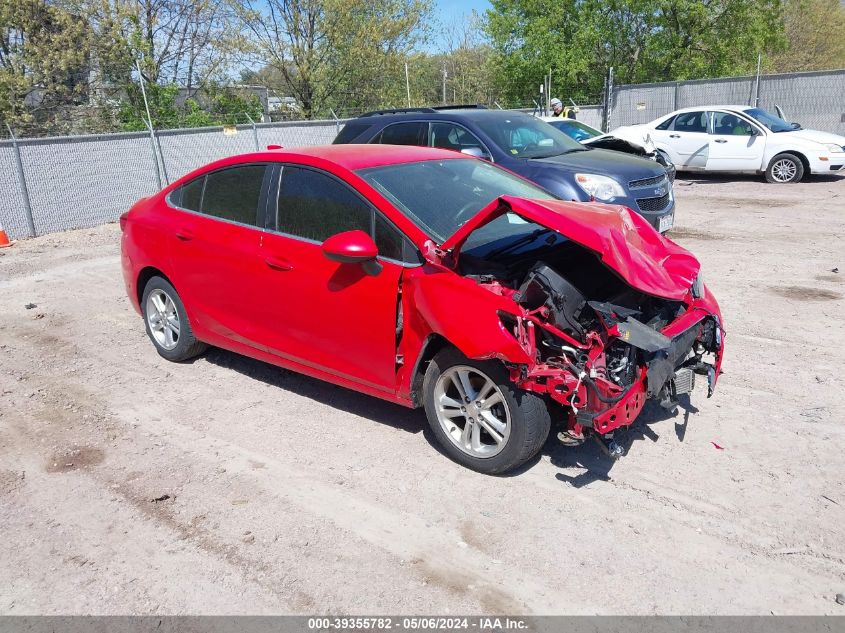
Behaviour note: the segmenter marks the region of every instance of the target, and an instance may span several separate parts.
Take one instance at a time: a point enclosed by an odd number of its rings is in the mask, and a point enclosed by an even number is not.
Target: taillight
[[[126,213],[121,214],[119,218],[119,222],[122,233],[125,229],[126,224],[128,220],[128,212],[124,212]]]

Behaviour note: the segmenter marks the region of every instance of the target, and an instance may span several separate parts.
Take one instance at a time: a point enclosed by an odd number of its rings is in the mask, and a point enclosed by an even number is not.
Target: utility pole
[[[446,63],[444,60],[442,71],[442,105],[446,105],[446,82],[448,74],[447,71]]]
[[[411,99],[410,95],[409,76],[408,65],[405,61],[405,75],[406,81],[407,103],[407,107],[411,109]]]

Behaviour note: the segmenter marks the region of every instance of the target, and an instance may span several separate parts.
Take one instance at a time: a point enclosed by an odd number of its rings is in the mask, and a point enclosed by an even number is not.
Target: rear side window
[[[345,125],[333,142],[333,144],[340,144],[349,143],[361,134],[372,127],[372,123],[349,122]]]
[[[676,117],[674,116],[668,118],[657,126],[656,127],[655,129],[662,130],[668,130],[672,124]]]
[[[205,188],[202,196],[201,213],[244,224],[252,225],[256,224],[258,206],[261,195],[263,181],[266,170],[266,165],[246,165],[217,171],[207,174]]]
[[[183,208],[195,211],[199,211],[202,198],[202,194],[205,181],[205,175],[186,184],[181,187],[181,201],[177,204]]]
[[[703,133],[707,133],[707,116],[705,112],[690,112],[680,114],[675,118],[674,131]]]
[[[404,122],[394,124],[387,127],[372,141],[375,143],[401,145],[418,145],[423,146],[427,145],[427,131],[428,125],[424,122]]]

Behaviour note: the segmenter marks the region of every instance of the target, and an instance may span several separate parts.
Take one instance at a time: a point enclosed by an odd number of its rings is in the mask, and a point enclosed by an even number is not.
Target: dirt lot
[[[573,450],[549,441],[540,459],[512,477],[492,478],[461,469],[435,450],[422,414],[215,349],[191,364],[171,364],[158,357],[122,290],[116,224],[23,241],[0,257],[0,614],[294,613],[596,613],[845,614],[833,597],[845,589],[845,347],[841,341],[845,306],[845,179],[776,187],[751,178],[730,181],[708,178],[677,183],[678,225],[672,236],[702,259],[706,278],[721,303],[728,332],[724,374],[714,399],[697,389],[690,409],[671,419],[650,407],[624,438],[630,455],[611,465],[592,443]]]

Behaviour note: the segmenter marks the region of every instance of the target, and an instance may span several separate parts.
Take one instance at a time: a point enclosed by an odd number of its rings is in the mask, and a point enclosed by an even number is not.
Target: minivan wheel
[[[474,361],[452,348],[440,351],[430,362],[423,382],[423,400],[429,425],[446,453],[458,463],[477,471],[489,474],[501,474],[520,466],[537,454],[547,439],[550,427],[550,416],[545,403],[538,395],[516,388],[510,381],[507,370],[499,361]]]
[[[786,153],[775,156],[771,161],[765,173],[766,180],[770,183],[794,183],[802,180],[804,173],[804,166],[800,158],[792,154]]]
[[[142,298],[142,309],[147,334],[161,356],[172,361],[183,361],[194,357],[205,351],[207,345],[199,341],[194,337],[184,306],[172,285],[162,277],[154,276],[146,284]]]

